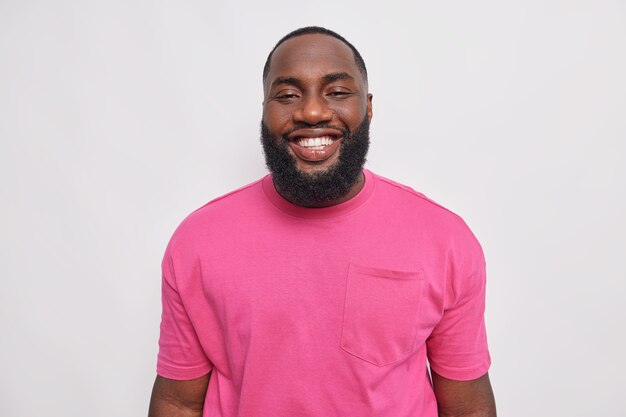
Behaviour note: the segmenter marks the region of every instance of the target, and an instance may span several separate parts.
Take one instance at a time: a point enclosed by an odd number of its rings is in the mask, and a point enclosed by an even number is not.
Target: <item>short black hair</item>
[[[364,79],[367,81],[367,71],[365,63],[362,57],[356,48],[342,36],[331,30],[322,27],[314,26],[309,26],[307,27],[299,28],[289,33],[279,40],[269,54],[266,60],[263,71],[263,81],[265,81],[269,72],[272,56],[277,47],[287,40],[299,36],[309,34],[321,34],[333,37],[341,41],[349,47],[353,53],[355,62]]]

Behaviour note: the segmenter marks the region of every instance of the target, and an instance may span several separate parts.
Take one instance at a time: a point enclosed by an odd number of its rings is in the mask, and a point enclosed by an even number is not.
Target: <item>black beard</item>
[[[292,203],[304,207],[312,207],[317,206],[321,203],[337,199],[346,195],[359,179],[364,165],[369,147],[369,121],[367,115],[353,133],[343,128],[343,138],[338,151],[338,158],[332,166],[324,171],[311,174],[302,172],[297,166],[296,159],[289,153],[287,137],[283,137],[279,140],[272,135],[264,122],[261,122],[261,139],[267,168],[272,174],[273,181],[282,196]],[[307,128],[334,128],[327,124],[313,126],[303,126]]]

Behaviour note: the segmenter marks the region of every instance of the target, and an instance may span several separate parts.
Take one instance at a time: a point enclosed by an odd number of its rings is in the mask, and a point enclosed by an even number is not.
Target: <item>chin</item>
[[[308,162],[299,161],[296,163],[297,169],[299,172],[305,175],[314,176],[322,175],[331,171],[337,164],[337,158],[333,156],[332,161],[326,160],[316,164],[306,163]]]

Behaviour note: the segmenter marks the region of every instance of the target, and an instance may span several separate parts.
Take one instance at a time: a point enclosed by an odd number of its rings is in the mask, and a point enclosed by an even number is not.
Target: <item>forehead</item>
[[[306,34],[289,39],[277,47],[272,56],[269,70],[265,85],[271,84],[273,80],[279,77],[318,78],[329,73],[345,72],[360,80],[362,76],[356,64],[353,53],[349,46],[338,39],[327,35],[319,34]]]

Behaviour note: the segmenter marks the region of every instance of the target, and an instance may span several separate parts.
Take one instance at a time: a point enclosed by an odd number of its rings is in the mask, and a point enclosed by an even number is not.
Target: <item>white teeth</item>
[[[329,136],[322,136],[324,137],[310,138],[303,138],[298,140],[298,145],[303,147],[316,148],[322,149],[325,146],[329,145],[333,143],[333,139]]]

